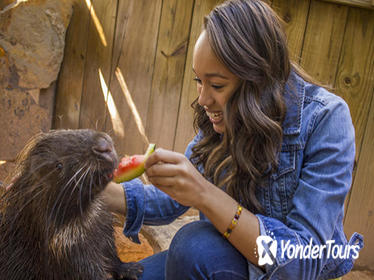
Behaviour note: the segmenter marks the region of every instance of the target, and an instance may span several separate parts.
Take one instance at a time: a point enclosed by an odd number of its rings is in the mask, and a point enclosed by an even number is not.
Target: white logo
[[[258,261],[259,266],[265,265],[266,264],[273,265],[274,262],[276,257],[277,249],[277,241],[272,239],[270,236],[258,236],[256,240],[259,256],[259,263]]]
[[[339,258],[342,259],[348,259],[350,258],[357,259],[359,255],[360,247],[359,245],[352,245],[348,244],[344,245],[340,244],[335,244],[335,240],[327,240],[325,245],[319,244],[314,244],[312,237],[307,245],[301,244],[291,244],[289,240],[280,240],[280,258],[297,259],[295,258],[304,259],[320,259],[324,256],[335,259]],[[273,265],[275,262],[277,254],[277,241],[269,236],[258,236],[256,240],[257,247],[259,258],[258,265],[262,266],[266,264]]]

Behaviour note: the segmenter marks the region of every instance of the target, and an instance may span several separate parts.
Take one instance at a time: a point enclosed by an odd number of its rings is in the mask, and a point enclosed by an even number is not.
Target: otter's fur
[[[113,170],[117,164],[117,156],[111,139],[107,134],[90,130],[56,130],[48,133],[42,133],[34,137],[27,145],[19,157],[13,185],[0,196],[0,280],[49,280],[104,280],[110,277],[117,279],[136,279],[143,269],[137,263],[122,263],[116,253],[112,223],[112,215],[108,212],[100,194],[111,179]]]

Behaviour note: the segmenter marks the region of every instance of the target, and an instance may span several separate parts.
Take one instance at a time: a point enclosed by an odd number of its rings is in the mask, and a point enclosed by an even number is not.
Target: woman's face
[[[240,85],[240,79],[231,72],[228,69],[225,65],[220,62],[209,44],[208,37],[206,31],[203,31],[200,35],[195,45],[193,56],[193,70],[196,76],[195,79],[197,82],[197,90],[199,94],[198,103],[203,106],[209,118],[213,125],[214,130],[218,133],[223,133],[225,130],[224,118],[223,111],[228,100]]]

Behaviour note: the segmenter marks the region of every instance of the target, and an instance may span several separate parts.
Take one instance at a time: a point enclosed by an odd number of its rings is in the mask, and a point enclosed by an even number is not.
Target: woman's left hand
[[[183,154],[159,148],[148,158],[145,164],[146,173],[151,183],[177,201],[183,205],[196,207],[201,201],[200,196],[207,186],[209,186],[210,182],[206,180],[187,158]]]

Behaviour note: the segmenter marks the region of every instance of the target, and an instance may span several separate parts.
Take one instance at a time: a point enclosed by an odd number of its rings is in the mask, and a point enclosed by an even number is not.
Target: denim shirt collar
[[[287,110],[286,115],[284,121],[282,125],[283,129],[283,135],[291,135],[300,134],[301,130],[302,114],[302,110],[304,102],[305,92],[305,84],[304,80],[300,77],[293,71],[291,71],[290,75],[285,87],[285,91],[284,96]]]

